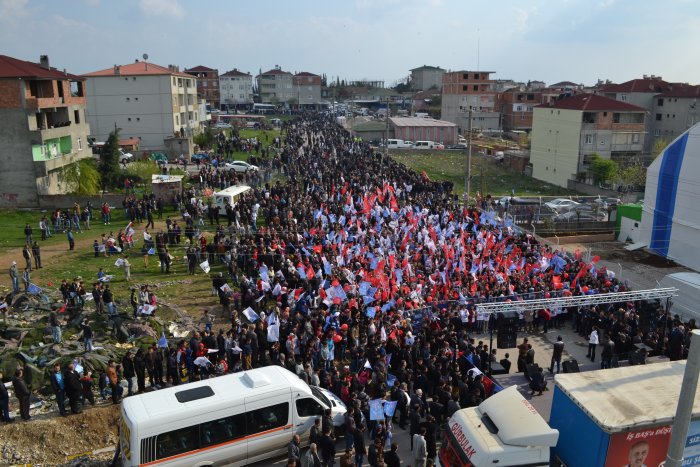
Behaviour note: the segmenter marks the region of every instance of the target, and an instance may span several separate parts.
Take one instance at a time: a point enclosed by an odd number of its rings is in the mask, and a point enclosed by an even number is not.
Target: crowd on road
[[[477,337],[488,326],[489,316],[477,313],[476,305],[483,302],[547,298],[625,291],[627,286],[593,259],[563,253],[487,210],[491,198],[479,196],[476,206],[463,207],[449,183],[435,182],[373,151],[330,120],[316,115],[284,123],[285,140],[279,144],[275,166],[286,175],[286,182],[266,182],[242,195],[226,217],[208,217],[215,234],[203,234],[206,224],[202,216],[213,208],[193,190],[176,201],[183,214],[184,235],[180,244],[177,221],[171,221],[163,231],[147,235],[166,273],[171,248],[181,248],[191,274],[204,262],[223,271],[212,273],[212,290],[222,308],[202,313],[201,330],[163,350],[158,345],[127,354],[121,362],[112,362],[100,383],[112,387],[113,402],[118,403],[120,379],[128,379],[128,395],[145,390],[147,377],[154,388],[272,364],[285,367],[309,383],[332,391],[349,406],[345,424],[347,450],[340,465],[361,465],[366,455],[371,465],[400,465],[392,440],[393,424],[410,430],[414,465],[430,465],[436,459],[440,425],[459,408],[478,405],[496,389],[488,374],[497,352]],[[669,345],[657,349],[682,358],[688,328],[660,311],[652,326],[640,326],[638,302],[577,310],[545,309],[521,315],[521,328],[530,332],[561,326],[568,318],[587,338],[600,328],[602,338],[615,341],[615,353],[622,335],[647,341],[663,327]],[[304,465],[332,465],[336,448],[318,437]],[[377,398],[396,402],[396,413],[383,420],[370,420],[369,401]],[[220,168],[202,167],[199,192],[220,187]],[[302,457],[291,441],[289,465],[299,465]]]

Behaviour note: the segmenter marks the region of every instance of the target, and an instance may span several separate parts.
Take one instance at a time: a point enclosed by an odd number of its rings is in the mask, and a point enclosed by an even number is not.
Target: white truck
[[[501,467],[527,466],[534,467],[544,467],[550,465],[550,448],[556,446],[559,435],[558,430],[551,428],[536,410],[518,391],[516,386],[511,386],[488,398],[478,406],[459,410],[449,420],[444,442],[438,456],[438,465],[445,467],[477,467],[497,465]]]

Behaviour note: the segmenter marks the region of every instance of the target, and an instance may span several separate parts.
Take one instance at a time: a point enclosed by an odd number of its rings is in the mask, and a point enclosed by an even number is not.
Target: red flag
[[[322,245],[314,245],[312,248],[313,251],[320,254],[322,253]]]
[[[315,276],[315,273],[312,267],[310,266],[308,266],[306,270],[306,275],[308,280],[312,280]]]

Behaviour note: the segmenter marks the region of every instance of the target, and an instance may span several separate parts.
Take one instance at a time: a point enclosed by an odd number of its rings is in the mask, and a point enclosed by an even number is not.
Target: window
[[[81,138],[77,138],[77,142],[78,150],[82,150],[83,149],[82,146],[82,142]]]
[[[254,434],[266,431],[286,425],[288,420],[288,403],[284,403],[255,410],[246,413],[247,430],[247,434]]]
[[[663,103],[664,99],[662,98],[658,98],[657,101],[657,106],[663,106]]]
[[[478,91],[479,89],[478,85],[473,85],[473,91]]]
[[[586,145],[590,145],[593,144],[593,135],[591,134],[586,134],[585,137],[585,143]]]
[[[296,406],[297,414],[301,417],[322,416],[324,412],[323,408],[318,402],[311,398],[304,398],[296,400]]]
[[[126,101],[130,101],[130,98],[128,97],[126,97]]]
[[[140,99],[137,97],[135,97],[135,101],[138,101]]]
[[[162,459],[197,449],[198,445],[198,425],[188,427],[162,434],[157,436],[156,443],[156,451],[157,459]]]
[[[138,117],[137,116],[136,121],[140,121],[140,117]]]
[[[661,134],[659,129],[656,129],[654,132],[654,136],[658,137]]]
[[[200,425],[201,447],[209,446],[244,437],[246,432],[245,425],[245,414],[240,414],[205,423]]]
[[[129,116],[128,121],[131,122],[132,118],[131,120],[131,116],[130,118]]]
[[[179,117],[177,114],[175,117],[176,125],[177,125],[181,124],[179,122]]]
[[[463,74],[463,79],[466,80],[468,79],[468,74],[466,73]]]
[[[133,78],[132,76],[132,81],[135,81],[136,79],[135,75]]]
[[[80,112],[79,110],[75,110],[74,113],[74,121],[76,124],[80,124]]]
[[[172,79],[172,84],[174,85],[178,84],[176,83],[176,79],[174,76]]]
[[[639,143],[640,139],[640,135],[636,133],[634,134],[632,134],[632,143]]]
[[[657,113],[656,116],[656,121],[662,121],[662,115],[661,113]]]
[[[628,100],[628,96],[625,94],[621,94],[620,96],[620,100],[624,102],[626,102]]]

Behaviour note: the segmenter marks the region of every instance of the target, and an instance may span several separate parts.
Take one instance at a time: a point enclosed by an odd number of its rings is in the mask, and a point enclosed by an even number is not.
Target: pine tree
[[[109,187],[113,187],[118,184],[119,180],[118,179],[120,173],[119,168],[119,147],[118,142],[120,128],[115,128],[115,130],[111,132],[103,147],[100,159],[99,169],[98,169],[102,179],[102,186],[106,189]]]

